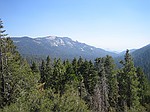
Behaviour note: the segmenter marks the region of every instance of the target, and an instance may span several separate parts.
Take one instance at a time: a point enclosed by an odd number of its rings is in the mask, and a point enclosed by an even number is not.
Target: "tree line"
[[[26,60],[21,57],[13,43],[13,41],[4,34],[3,25],[0,19],[0,111],[5,112],[52,112],[91,112],[89,111],[96,112],[146,112],[150,111],[150,94],[149,83],[143,72],[141,68],[134,66],[133,60],[128,50],[127,50],[123,60],[120,63],[122,64],[122,68],[118,69],[116,68],[112,57],[107,55],[106,57],[95,58],[95,61],[91,61],[81,58],[83,57],[75,58],[72,60],[65,60],[57,59],[51,60],[49,55],[46,60],[42,60],[41,64],[39,65],[34,62],[30,65],[28,64]]]

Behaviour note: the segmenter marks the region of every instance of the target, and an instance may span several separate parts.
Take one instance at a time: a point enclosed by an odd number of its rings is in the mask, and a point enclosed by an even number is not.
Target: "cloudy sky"
[[[96,47],[103,48],[107,50],[116,51],[121,51],[127,49],[139,48],[144,46],[150,43],[150,0],[0,0],[1,7],[0,8],[0,17],[2,20],[9,36],[24,36],[37,37],[52,36],[69,37],[73,39]]]

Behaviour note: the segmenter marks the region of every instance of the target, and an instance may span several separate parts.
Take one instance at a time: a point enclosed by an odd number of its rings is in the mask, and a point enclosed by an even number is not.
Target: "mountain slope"
[[[19,51],[22,55],[34,55],[45,56],[49,55],[53,58],[57,58],[68,59],[72,59],[75,57],[77,57],[82,56],[83,58],[90,59],[94,59],[98,57],[101,57],[106,55],[117,56],[117,54],[103,50],[103,49],[93,47],[93,46],[88,45],[84,43],[81,43],[77,41],[74,41],[67,37],[59,37],[53,36],[50,36],[46,37],[33,38],[27,37],[12,37],[12,39],[17,47]]]
[[[150,44],[148,45],[143,47],[139,49],[134,50],[136,49],[130,51],[131,56],[132,55],[134,63],[136,67],[141,67],[144,71],[144,72],[147,76],[150,81]],[[120,55],[114,58],[116,63],[118,67],[121,67],[121,64],[119,62],[124,59],[124,56],[125,52],[123,52],[119,54]]]
[[[132,55],[134,58],[134,62],[136,66],[138,66],[142,67],[144,71],[150,80],[150,44],[137,50],[132,53]]]

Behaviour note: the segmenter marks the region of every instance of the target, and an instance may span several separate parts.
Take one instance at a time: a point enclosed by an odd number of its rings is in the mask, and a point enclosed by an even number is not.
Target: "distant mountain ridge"
[[[34,60],[35,57],[45,57],[49,55],[52,58],[71,59],[72,59],[75,57],[77,58],[81,56],[81,57],[89,60],[93,60],[98,57],[103,57],[107,55],[114,57],[115,61],[118,66],[120,66],[119,61],[122,60],[123,60],[125,52],[125,51],[122,52],[118,54],[119,53],[110,52],[103,49],[94,47],[77,41],[74,41],[70,38],[66,37],[48,36],[46,37],[31,38],[29,37],[13,37],[11,38],[16,46],[17,46],[18,51],[24,56],[26,57],[26,56],[30,58],[33,57]],[[134,49],[130,50],[130,52],[133,57],[135,65],[143,68],[143,69],[150,81],[150,44],[148,45],[143,47],[139,49]]]
[[[105,55],[110,55],[114,57],[118,55],[117,54],[112,52],[107,51],[103,49],[94,47],[77,41],[73,41],[73,40],[67,37],[66,37],[48,36],[46,37],[31,38],[29,37],[13,37],[11,38],[16,46],[17,46],[19,52],[24,55],[41,55],[46,56],[44,55],[49,55],[52,57],[60,58],[65,59],[74,59],[72,58],[81,56],[84,58],[89,59],[93,59],[98,57],[107,56]]]

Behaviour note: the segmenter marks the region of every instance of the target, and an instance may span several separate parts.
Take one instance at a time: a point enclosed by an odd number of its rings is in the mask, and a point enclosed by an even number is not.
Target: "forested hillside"
[[[142,67],[145,73],[149,79],[150,81],[150,44],[137,50],[132,53],[132,54],[134,58],[134,62],[136,66],[138,66]]]
[[[143,70],[147,78],[150,80],[150,45],[149,45],[142,47],[142,48],[130,51],[131,54],[133,58],[134,63],[136,67],[141,67]],[[120,59],[121,61],[124,57],[122,53],[120,55],[114,58],[116,64],[118,65],[116,66],[120,68],[122,65],[120,63]]]
[[[59,58],[53,60],[48,55],[46,60],[42,60],[41,64],[36,64],[34,61],[30,66],[20,55],[17,51],[14,45],[12,40],[5,35],[5,31],[3,29],[2,21],[0,21],[0,86],[0,111],[5,112],[150,112],[150,88],[149,83],[144,74],[141,68],[135,68],[133,61],[128,49],[126,52],[124,58],[121,62],[123,68],[116,69],[112,56],[108,56],[96,58],[94,62],[79,57],[79,59],[75,58],[72,61],[66,60],[63,61]]]

